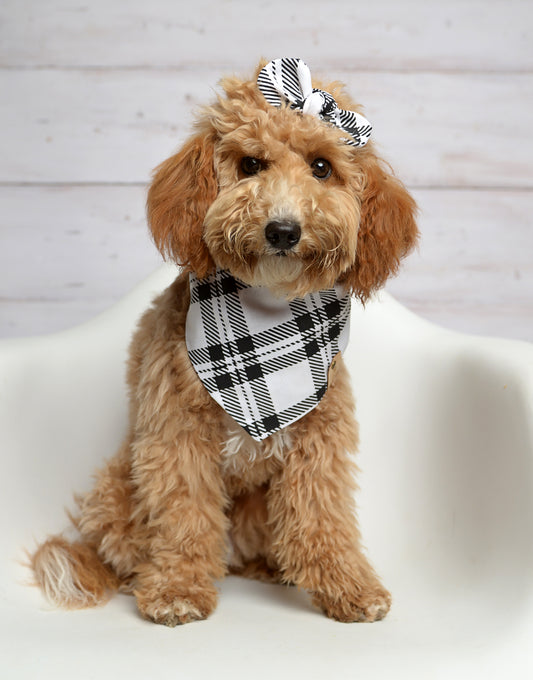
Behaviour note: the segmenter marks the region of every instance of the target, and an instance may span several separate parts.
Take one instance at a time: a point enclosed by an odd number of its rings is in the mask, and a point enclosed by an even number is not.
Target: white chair
[[[24,549],[67,526],[63,506],[72,506],[72,493],[89,488],[92,471],[117,447],[125,430],[127,409],[123,374],[128,342],[137,318],[156,292],[167,286],[177,272],[166,265],[110,310],[81,326],[55,335],[0,342],[0,496],[2,503],[0,598],[0,675],[6,678],[248,678],[464,678],[533,678],[532,642],[533,638],[533,346],[526,343],[466,336],[440,329],[414,316],[386,294],[362,308],[355,303],[347,359],[352,374],[361,431],[358,507],[363,536],[372,561],[393,595],[393,607],[384,622],[346,625],[329,620],[311,607],[304,592],[230,577],[221,583],[219,608],[209,620],[169,630],[139,618],[133,598],[119,594],[104,608],[70,612],[52,610],[36,588],[26,587],[30,574],[21,564]]]

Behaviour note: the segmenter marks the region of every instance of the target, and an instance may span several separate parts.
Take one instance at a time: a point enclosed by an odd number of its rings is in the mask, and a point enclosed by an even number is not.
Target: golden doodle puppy
[[[288,58],[260,64],[253,80],[223,79],[223,94],[202,112],[194,134],[178,153],[157,167],[146,206],[152,235],[161,252],[184,267],[181,274],[142,317],[131,344],[128,371],[131,427],[122,447],[97,474],[94,489],[78,499],[79,511],[74,521],[81,538],[73,543],[60,536],[49,539],[32,555],[32,568],[43,591],[59,606],[82,607],[100,604],[116,589],[134,594],[143,617],[171,626],[205,618],[216,608],[216,581],[229,573],[302,587],[328,616],[344,622],[381,620],[392,601],[361,548],[354,512],[354,468],[351,456],[357,448],[358,434],[348,376],[340,354],[347,343],[351,295],[364,301],[392,275],[417,240],[414,200],[376,155],[370,137],[371,127],[339,83],[313,87],[309,70],[302,60]]]

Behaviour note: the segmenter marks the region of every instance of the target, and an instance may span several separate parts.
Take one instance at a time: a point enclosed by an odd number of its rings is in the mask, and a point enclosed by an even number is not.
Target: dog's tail
[[[102,562],[93,546],[80,541],[70,542],[61,536],[54,536],[42,544],[30,557],[30,565],[33,570],[36,581],[46,596],[55,606],[73,609],[92,607],[104,604],[119,587],[120,581],[111,568]]]

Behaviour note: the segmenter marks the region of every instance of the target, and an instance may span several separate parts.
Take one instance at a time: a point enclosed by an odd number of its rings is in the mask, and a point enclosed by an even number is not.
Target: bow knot
[[[302,60],[295,58],[282,58],[271,61],[260,71],[257,82],[259,89],[271,105],[281,107],[283,103],[288,103],[291,108],[299,110],[304,114],[316,116],[328,123],[332,124],[347,133],[350,137],[343,140],[348,144],[354,146],[363,146],[368,142],[372,129],[371,124],[359,113],[340,109],[332,95],[322,90],[312,87],[311,74],[309,68]]]
[[[320,91],[315,89],[311,94],[307,96],[303,102],[302,109],[303,113],[314,115],[322,115],[325,105],[325,101]]]

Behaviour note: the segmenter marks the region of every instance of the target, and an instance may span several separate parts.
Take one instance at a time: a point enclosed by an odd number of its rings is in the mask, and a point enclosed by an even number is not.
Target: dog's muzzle
[[[284,252],[290,250],[299,242],[301,235],[301,227],[297,222],[289,221],[272,221],[267,224],[265,228],[265,237],[269,244],[278,251]]]

